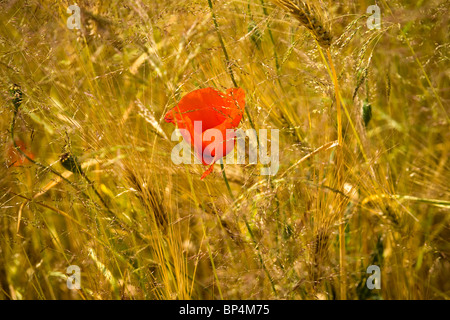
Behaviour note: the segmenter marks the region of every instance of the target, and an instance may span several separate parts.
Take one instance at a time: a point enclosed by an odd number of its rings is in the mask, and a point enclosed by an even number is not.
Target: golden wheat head
[[[327,48],[331,45],[332,40],[331,31],[323,22],[320,16],[315,9],[303,1],[297,0],[271,0],[276,4],[285,10],[289,12],[307,28],[313,35],[318,42],[322,47]]]

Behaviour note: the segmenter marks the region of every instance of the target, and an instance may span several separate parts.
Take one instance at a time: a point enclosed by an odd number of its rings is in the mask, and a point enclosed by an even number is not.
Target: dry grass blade
[[[321,151],[331,149],[329,148],[333,148],[339,145],[338,141],[331,141],[333,142],[329,142],[319,147],[312,152],[303,157],[294,164],[289,167],[280,177],[284,177],[287,173],[300,164],[311,157],[315,155]]]

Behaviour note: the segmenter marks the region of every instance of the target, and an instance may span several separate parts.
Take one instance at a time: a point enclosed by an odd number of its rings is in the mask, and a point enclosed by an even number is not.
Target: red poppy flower
[[[17,150],[12,142],[8,145],[8,146],[6,150],[7,162],[8,166],[11,166],[18,167],[28,163],[29,162],[27,158]],[[16,143],[17,147],[26,154],[29,158],[34,159],[34,155],[32,152],[28,151],[25,144],[22,140],[18,139],[17,138]]]
[[[225,94],[213,88],[206,88],[193,91],[184,96],[179,102],[177,106],[168,111],[165,117],[165,121],[172,123],[178,126],[185,141],[194,147],[194,154],[205,165],[211,165],[203,174],[201,179],[205,178],[212,171],[214,163],[233,150],[235,143],[235,137],[234,130],[239,124],[242,118],[245,105],[245,93],[243,89],[239,88],[231,88],[227,90]],[[227,141],[232,141],[232,143],[227,143]]]

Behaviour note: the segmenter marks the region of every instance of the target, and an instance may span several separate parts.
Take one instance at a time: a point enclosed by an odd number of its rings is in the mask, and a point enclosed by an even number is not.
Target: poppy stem
[[[226,175],[223,163],[221,162],[220,164],[223,177],[227,188],[233,201],[235,200],[232,192],[227,178]]]
[[[258,257],[263,269],[267,276],[271,284],[271,287],[275,295],[277,295],[277,291],[274,284],[272,277],[271,277],[269,272],[265,265],[263,258],[259,249],[259,246],[254,235],[254,234],[248,221],[244,214],[244,221],[250,236],[255,246],[255,249],[257,253]]]
[[[269,272],[266,267],[257,242],[254,235],[250,225],[244,214],[244,221],[247,228],[249,234],[255,246],[255,249],[262,267],[268,278],[271,284],[271,287],[276,296],[277,292],[272,278]],[[233,195],[226,176],[223,163],[220,163],[223,177],[226,184],[228,190],[233,201],[233,203],[235,199]]]

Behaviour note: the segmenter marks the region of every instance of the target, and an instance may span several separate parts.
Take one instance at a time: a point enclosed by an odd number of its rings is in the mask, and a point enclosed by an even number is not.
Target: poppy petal
[[[215,162],[232,151],[235,145],[235,134],[227,134],[228,129],[235,129],[239,124],[242,118],[245,107],[245,91],[240,88],[233,88],[227,89],[225,94],[213,88],[203,88],[191,92],[182,97],[177,106],[168,111],[165,116],[165,121],[174,124],[180,129],[186,129],[189,134],[186,133],[182,135],[186,142],[193,146],[195,156],[202,161],[203,164],[211,166],[202,175],[202,179],[211,173]],[[232,139],[234,143],[229,143]]]
[[[209,167],[202,175],[200,179],[201,180],[202,180],[210,174],[213,170],[213,169],[215,162],[213,162]]]

